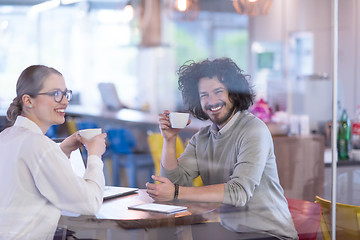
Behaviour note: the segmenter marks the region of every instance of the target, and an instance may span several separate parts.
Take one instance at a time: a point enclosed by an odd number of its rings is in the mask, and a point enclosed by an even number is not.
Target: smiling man
[[[230,220],[225,216],[222,222],[229,223],[226,228],[241,232],[237,227],[241,225],[245,232],[251,231],[263,233],[271,239],[297,239],[297,233],[294,227],[283,190],[279,182],[271,134],[265,124],[248,111],[254,100],[254,94],[247,79],[248,76],[242,74],[242,70],[229,58],[206,60],[198,63],[188,62],[181,66],[178,72],[179,76],[179,88],[182,92],[185,108],[195,117],[201,120],[211,120],[212,124],[199,130],[191,139],[184,152],[177,160],[176,155],[176,138],[180,130],[171,127],[167,110],[159,115],[159,127],[164,139],[162,155],[160,176],[153,176],[154,180],[161,184],[147,183],[147,192],[154,199],[160,201],[168,201],[174,199],[209,202],[217,202],[235,206],[240,212],[245,213],[240,217],[235,217]],[[197,187],[191,187],[192,180],[200,175],[205,186]]]

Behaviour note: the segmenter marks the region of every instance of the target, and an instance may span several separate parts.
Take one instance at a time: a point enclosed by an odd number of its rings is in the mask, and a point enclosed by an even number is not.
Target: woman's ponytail
[[[21,114],[22,110],[22,104],[21,99],[20,99],[17,97],[15,97],[9,107],[7,111],[7,118],[11,125],[13,125],[18,115],[19,116]]]

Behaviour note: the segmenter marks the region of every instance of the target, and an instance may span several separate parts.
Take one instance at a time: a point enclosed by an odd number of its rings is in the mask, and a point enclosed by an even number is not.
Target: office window
[[[14,97],[15,93],[16,82],[20,72],[23,68],[33,62],[37,61],[36,55],[37,53],[37,44],[35,36],[36,34],[36,22],[27,18],[26,13],[27,8],[16,7],[18,8],[8,7],[0,7],[0,107],[7,107]]]
[[[101,82],[111,82],[115,84],[121,101],[131,108],[148,110],[156,113],[165,109],[172,110],[182,108],[182,101],[177,86],[176,70],[187,60],[199,61],[207,58],[230,57],[235,60],[242,69],[247,70],[247,50],[248,46],[247,17],[233,13],[200,12],[198,17],[195,21],[187,22],[174,22],[162,15],[162,43],[157,46],[141,46],[141,35],[139,21],[136,17],[131,21],[124,18],[123,9],[92,7],[80,5],[62,6],[35,14],[31,14],[30,7],[0,7],[1,14],[0,19],[0,78],[0,105],[6,107],[15,95],[15,83],[20,73],[25,67],[35,64],[42,64],[56,68],[64,75],[67,85],[79,98],[80,103],[94,107],[101,107],[101,100],[97,85]]]
[[[81,95],[81,103],[100,105],[100,96],[96,87],[99,82],[115,82],[123,98],[134,100],[137,84],[134,80],[136,71],[137,49],[136,45],[139,40],[138,34],[129,22],[121,18],[121,10],[110,10],[96,9],[92,10],[81,7],[59,7],[42,12],[37,15],[31,14],[31,7],[1,7],[0,24],[0,61],[0,97],[1,106],[6,107],[15,95],[15,89],[16,81],[20,73],[25,67],[35,64],[42,64],[53,67],[62,72],[70,89]]]
[[[247,16],[232,13],[208,12],[204,11],[199,13],[198,17],[193,21],[180,21],[176,22],[169,20],[165,15],[165,32],[166,36],[164,36],[165,42],[170,42],[170,45],[176,49],[176,63],[178,67],[186,61],[191,59],[197,61],[207,58],[230,57],[243,69],[247,69],[248,43],[248,32],[247,30],[248,20]]]

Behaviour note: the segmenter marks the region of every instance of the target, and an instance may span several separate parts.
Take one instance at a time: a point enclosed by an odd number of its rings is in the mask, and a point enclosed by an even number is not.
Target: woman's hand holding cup
[[[88,129],[80,130],[77,135],[79,141],[83,143],[88,152],[88,155],[95,155],[101,157],[104,153],[106,150],[106,144],[105,139],[107,135],[106,133],[101,133],[101,128],[96,128],[98,129]]]

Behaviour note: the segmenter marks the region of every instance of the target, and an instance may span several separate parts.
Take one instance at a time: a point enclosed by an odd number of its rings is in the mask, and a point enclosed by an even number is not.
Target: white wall
[[[293,32],[309,31],[314,35],[314,74],[321,74],[325,73],[329,75],[331,81],[333,68],[332,65],[332,49],[333,45],[332,34],[333,23],[332,16],[332,1],[328,0],[274,0],[272,6],[268,15],[264,16],[251,17],[249,21],[250,39],[250,43],[257,41],[261,42],[268,41],[279,41],[283,42],[284,82],[290,90],[293,80],[288,79],[288,48],[289,34]],[[360,55],[360,48],[359,44],[360,36],[360,3],[356,0],[343,0],[339,2],[339,36],[338,40],[339,46],[338,58],[339,66],[338,64],[339,93],[340,107],[347,109],[351,118],[353,117],[357,106],[360,102],[360,72],[358,70]],[[292,100],[291,91],[289,91],[287,98],[287,104],[291,112]]]
[[[354,71],[355,71],[355,78],[354,82],[355,82],[353,91],[354,91],[355,100],[354,98],[355,105],[359,105],[360,103],[360,74],[359,65],[358,61],[360,61],[360,48],[358,45],[354,50],[355,55],[355,59],[354,61],[356,64]],[[354,15],[358,17],[355,18],[354,26],[355,24],[355,40],[357,44],[359,44],[360,38],[360,5],[356,0],[355,2],[355,6],[354,8],[357,14]]]
[[[360,3],[356,0],[348,0],[346,1],[340,1],[339,6],[340,7],[339,12],[339,79],[344,85],[345,93],[345,105],[350,111],[352,117],[356,108],[360,103],[360,72],[358,69],[360,65],[360,57],[359,53],[360,43],[360,23]]]

